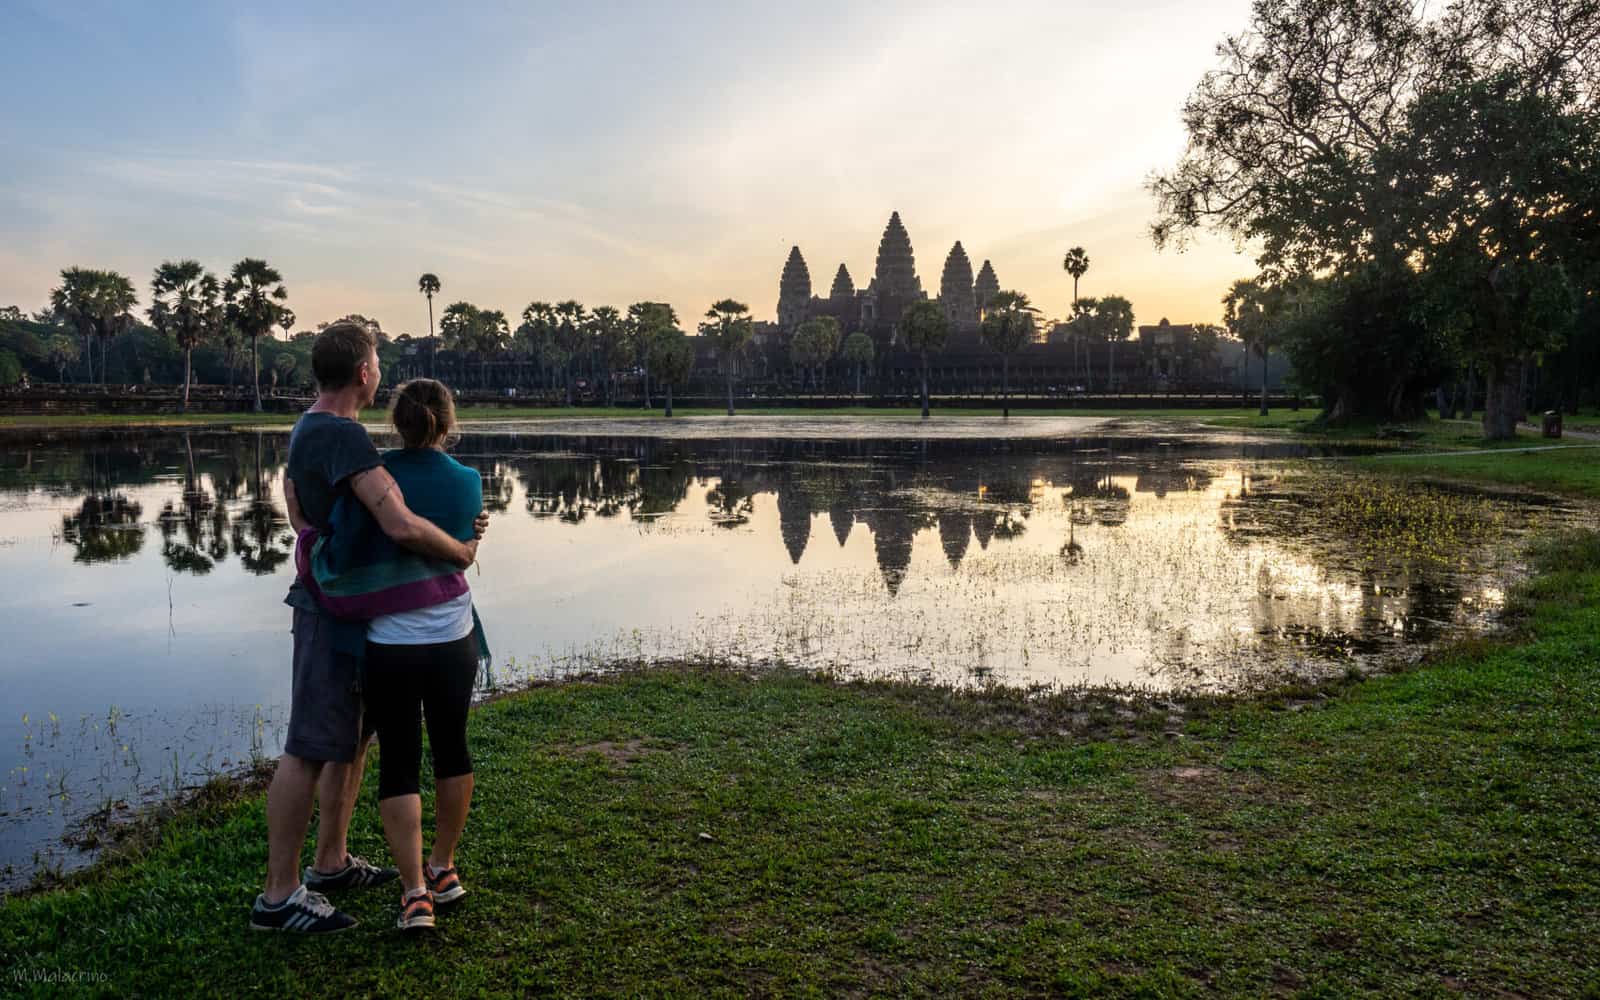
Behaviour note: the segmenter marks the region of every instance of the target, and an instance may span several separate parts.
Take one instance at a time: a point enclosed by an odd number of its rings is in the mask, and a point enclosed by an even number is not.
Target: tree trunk
[[[84,333],[84,358],[86,366],[86,384],[93,384],[94,380],[93,369],[93,363],[92,341],[89,333]]]
[[[930,414],[929,405],[928,382],[928,359],[924,353],[921,368],[921,418],[928,419]]]
[[[1258,416],[1265,416],[1269,415],[1268,400],[1268,379],[1269,345],[1263,338],[1262,347],[1262,359],[1263,363],[1260,402]]]
[[[182,403],[180,412],[186,413],[189,405],[192,364],[191,366],[192,347],[185,347],[185,360],[184,389]]]
[[[1108,374],[1107,385],[1107,389],[1108,393],[1114,390],[1114,353],[1115,341],[1108,337],[1108,365],[1107,370]]]
[[[733,395],[733,381],[732,358],[727,359],[726,380],[727,404],[727,415],[731,417],[735,415]]]
[[[1002,359],[1002,382],[1003,418],[1009,419],[1009,354],[1003,354]]]
[[[666,386],[665,399],[665,416],[669,418],[673,417],[672,387],[672,383],[668,382]]]
[[[432,297],[430,292],[427,296],[429,315],[429,365],[428,374],[430,378],[435,378],[434,352],[434,321],[432,307]]]
[[[1526,422],[1528,413],[1527,407],[1531,365],[1529,364],[1528,359],[1524,357],[1517,362],[1517,393],[1515,411],[1515,418],[1518,423]]]
[[[643,402],[643,408],[647,409],[651,408],[650,399],[650,373],[647,365],[642,365],[642,372]]]
[[[263,409],[260,391],[258,361],[257,337],[251,337],[252,378],[253,408],[255,413],[261,413]]]
[[[856,377],[855,382],[856,392],[856,396],[859,397],[862,389],[862,365],[858,362],[856,365]]]
[[[1514,365],[1500,362],[1489,365],[1486,374],[1486,386],[1484,412],[1482,421],[1483,437],[1487,440],[1508,440],[1516,437],[1516,415],[1520,386]]]

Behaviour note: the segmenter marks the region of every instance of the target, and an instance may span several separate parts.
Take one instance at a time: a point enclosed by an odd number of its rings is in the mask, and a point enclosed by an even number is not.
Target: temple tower
[[[997,277],[990,261],[985,259],[974,283],[973,290],[976,308],[980,317],[986,309],[991,298],[1001,290]]]
[[[855,294],[854,284],[845,264],[841,263],[833,280],[830,292],[830,299],[837,301],[847,300],[853,298]]]
[[[798,246],[793,246],[783,270],[780,281],[780,296],[777,309],[778,326],[786,330],[791,330],[805,320],[811,294],[811,285],[809,271]]]
[[[958,240],[948,254],[942,273],[939,298],[950,321],[956,324],[977,324],[978,315],[971,264],[961,244]]]
[[[916,275],[913,248],[897,211],[892,213],[881,240],[877,255],[874,284],[879,297],[910,301],[922,297],[921,285]]]

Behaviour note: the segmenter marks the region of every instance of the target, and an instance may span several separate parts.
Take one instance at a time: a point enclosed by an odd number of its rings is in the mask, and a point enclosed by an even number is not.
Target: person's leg
[[[324,765],[319,761],[309,761],[287,753],[281,756],[269,788],[266,808],[268,825],[268,869],[264,895],[267,903],[279,904],[298,888],[301,881],[300,858],[313,804],[313,794]]]
[[[338,701],[338,679],[332,665],[331,635],[321,615],[296,608],[293,612],[293,638],[291,707],[284,748],[268,791],[268,870],[264,894],[267,904],[279,903],[301,885],[300,859],[319,778],[328,760],[337,757],[337,718],[330,718],[329,705]]]
[[[349,856],[347,845],[348,830],[359,795],[372,734],[366,733],[362,737],[351,763],[331,762],[323,769],[317,784],[317,795],[319,810],[317,839],[314,864],[318,871],[326,873],[336,872],[346,866]]]
[[[412,647],[368,644],[367,707],[382,746],[379,779],[379,810],[388,843],[406,893],[423,887],[421,817],[419,775],[421,764],[421,688],[426,660],[417,656]]]
[[[478,670],[477,647],[474,639],[470,636],[456,642],[439,646],[434,669],[423,692],[423,703],[433,757],[436,782],[436,832],[428,863],[436,872],[454,866],[456,850],[467,819],[474,787],[474,777],[466,733],[472,693]]]

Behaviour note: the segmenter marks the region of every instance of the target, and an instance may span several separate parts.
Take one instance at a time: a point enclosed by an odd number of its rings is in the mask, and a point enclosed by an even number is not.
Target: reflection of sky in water
[[[472,581],[503,680],[653,657],[768,658],[855,673],[948,679],[1224,688],[1280,670],[1342,670],[1350,655],[1429,641],[1499,605],[1508,545],[1445,543],[1425,555],[1374,552],[1329,529],[1318,489],[1285,486],[1272,469],[1297,448],[1224,439],[1078,438],[1057,441],[705,440],[498,434],[467,437],[457,455],[484,471],[494,521]],[[280,520],[284,436],[195,434],[8,447],[0,461],[0,561],[8,575],[0,677],[7,692],[0,746],[0,863],[25,861],[73,815],[244,759],[253,743],[269,757],[278,751],[289,681],[287,530]],[[1434,503],[1488,542],[1550,511],[1435,496]]]

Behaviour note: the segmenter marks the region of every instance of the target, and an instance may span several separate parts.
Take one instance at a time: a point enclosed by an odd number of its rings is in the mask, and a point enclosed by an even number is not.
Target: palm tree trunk
[[[1263,337],[1262,348],[1262,357],[1263,363],[1260,401],[1258,415],[1267,416],[1269,412],[1268,403],[1268,375],[1269,345]]]
[[[1107,341],[1108,345],[1108,365],[1107,392],[1114,390],[1114,354],[1115,340],[1108,337]]]
[[[94,383],[92,341],[90,335],[86,332],[84,335],[84,358],[86,366],[86,381],[89,385]]]
[[[650,397],[650,372],[647,364],[642,366],[643,408],[647,409],[651,408]]]
[[[726,380],[727,406],[727,415],[731,417],[735,415],[733,396],[733,380],[732,361],[731,357],[727,359]]]
[[[1009,419],[1009,354],[1002,354],[1002,387],[1003,409],[1003,418]]]
[[[258,362],[257,337],[251,336],[252,383],[253,401],[254,412],[259,413],[263,410],[260,392]]]
[[[185,347],[185,361],[184,390],[181,408],[181,412],[186,413],[189,405],[192,365],[191,361],[192,355],[192,347]]]
[[[434,320],[432,308],[432,295],[430,292],[427,296],[429,315],[429,366],[428,373],[430,378],[435,377],[434,358]]]
[[[922,359],[921,374],[921,418],[926,419],[930,416],[928,386],[928,359],[925,352]]]
[[[861,394],[862,372],[862,365],[857,361],[855,375],[856,375],[855,384],[855,394],[858,398]]]
[[[668,382],[666,386],[665,405],[665,416],[669,418],[673,417],[672,388],[672,383]]]

